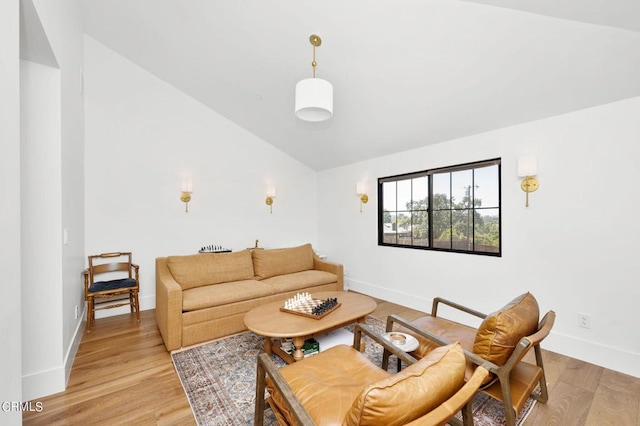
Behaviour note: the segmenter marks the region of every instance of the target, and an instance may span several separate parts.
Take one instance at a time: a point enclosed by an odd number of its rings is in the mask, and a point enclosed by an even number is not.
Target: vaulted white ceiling
[[[320,170],[636,96],[640,96],[640,3],[636,0],[542,0],[532,1],[502,0],[295,0],[84,0],[86,34],[315,170]],[[311,34],[319,34],[324,41],[317,51],[317,75],[334,85],[334,117],[325,123],[308,123],[294,118],[294,88],[297,81],[311,76],[312,48],[308,39]]]

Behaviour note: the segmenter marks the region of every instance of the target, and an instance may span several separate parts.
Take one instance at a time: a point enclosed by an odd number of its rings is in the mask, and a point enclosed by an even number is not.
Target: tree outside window
[[[393,246],[495,255],[501,255],[500,212],[500,160],[498,159],[378,179],[381,204],[379,208],[379,244]]]

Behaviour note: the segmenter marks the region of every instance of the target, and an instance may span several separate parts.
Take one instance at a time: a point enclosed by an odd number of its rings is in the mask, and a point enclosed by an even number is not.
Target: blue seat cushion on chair
[[[114,290],[126,288],[131,287],[135,287],[137,281],[133,278],[125,278],[123,279],[119,279],[107,281],[101,281],[92,283],[89,287],[89,292],[97,292],[109,290]]]

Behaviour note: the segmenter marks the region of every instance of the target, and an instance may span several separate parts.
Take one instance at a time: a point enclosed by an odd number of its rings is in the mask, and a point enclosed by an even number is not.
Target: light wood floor
[[[23,423],[29,425],[131,424],[188,425],[195,424],[190,407],[168,353],[164,347],[155,320],[155,310],[142,311],[140,324],[127,315],[99,319],[90,334],[84,334],[77,354],[66,391],[38,400],[45,406],[42,412],[24,412]],[[537,404],[524,425],[595,425],[640,425],[640,379],[635,378],[544,350],[544,356],[550,399],[546,405]],[[393,312],[410,320],[425,314],[380,300],[373,316],[384,319]]]

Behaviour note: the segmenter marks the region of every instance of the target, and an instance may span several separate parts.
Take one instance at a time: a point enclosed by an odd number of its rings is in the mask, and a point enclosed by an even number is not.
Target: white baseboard
[[[68,349],[65,358],[65,390],[68,383],[74,361],[86,326],[86,304],[84,304],[84,309],[80,317],[81,319],[78,323],[75,331],[74,336]]]
[[[552,331],[542,344],[543,348],[554,352],[590,363],[625,374],[640,378],[640,353],[636,353],[590,341],[583,340],[572,336]],[[348,288],[353,291],[359,292],[424,312],[430,312],[432,300],[422,298],[418,296],[404,293],[355,280],[344,278],[348,283]],[[460,322],[460,318],[450,318]]]
[[[73,364],[83,333],[86,323],[85,319],[78,322],[74,335],[66,352],[64,363],[57,367],[44,371],[35,372],[22,376],[22,401],[30,401],[56,393],[64,391],[66,388]],[[85,311],[80,318],[86,318],[86,306]]]
[[[402,305],[413,309],[425,312],[430,312],[432,300],[423,298],[415,295],[401,292],[391,289],[377,286],[367,283],[349,278],[345,278],[345,287],[352,291],[359,292],[377,298]]]
[[[551,333],[543,343],[544,348],[567,356],[629,375],[640,378],[640,354],[590,341],[583,340],[575,337],[551,331]]]
[[[34,373],[22,376],[22,401],[30,401],[56,393],[61,392],[65,390],[65,369],[63,365],[49,370]]]

